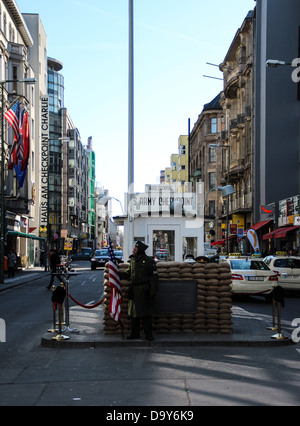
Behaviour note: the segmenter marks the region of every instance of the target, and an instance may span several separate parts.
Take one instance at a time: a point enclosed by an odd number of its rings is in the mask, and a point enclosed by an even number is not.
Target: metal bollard
[[[69,336],[63,335],[62,332],[63,312],[63,303],[65,295],[65,288],[63,283],[61,283],[60,288],[61,286],[60,293],[57,297],[56,301],[58,306],[58,316],[59,326],[58,335],[54,337],[52,337],[52,340],[62,341],[63,340],[68,340],[69,338]]]
[[[272,303],[273,307],[272,305],[273,322],[273,326],[271,327],[267,327],[268,330],[272,330],[273,331],[278,330],[278,329],[275,324],[275,301],[276,300],[272,299]]]
[[[281,340],[288,339],[288,337],[283,335],[282,336],[281,329],[281,303],[279,302],[277,302],[277,306],[278,320],[278,333],[270,337],[273,339]]]

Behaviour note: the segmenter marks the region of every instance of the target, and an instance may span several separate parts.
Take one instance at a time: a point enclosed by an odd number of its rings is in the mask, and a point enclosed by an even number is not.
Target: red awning
[[[271,232],[263,235],[263,240],[265,240],[272,239],[275,235],[276,234],[281,231],[283,230],[280,228],[275,230],[274,230]]]
[[[213,246],[216,245],[225,245],[226,240],[224,239],[220,240],[219,240],[210,244]]]
[[[280,231],[276,233],[275,232],[274,238],[285,238],[288,231],[289,232],[294,230],[298,230],[300,228],[297,226],[289,226],[291,227],[286,227],[276,231]]]
[[[267,220],[265,221],[257,222],[257,223],[253,225],[248,229],[252,229],[257,230],[273,221],[274,220]]]
[[[250,229],[258,230],[259,229],[266,225],[267,225],[272,222],[274,221],[272,220],[268,220],[264,221],[258,222],[257,223],[253,225],[249,228],[244,231],[244,237],[248,236],[247,235],[247,231]]]
[[[226,243],[226,239],[222,239],[215,242],[213,242],[211,243],[212,247],[214,245],[225,245]],[[229,240],[230,240],[237,237],[236,235],[231,235],[230,237],[229,235]]]

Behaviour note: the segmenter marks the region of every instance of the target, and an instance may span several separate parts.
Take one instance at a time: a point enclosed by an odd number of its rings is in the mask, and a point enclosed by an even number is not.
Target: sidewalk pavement
[[[45,272],[45,268],[43,267],[29,267],[31,268],[26,268],[18,269],[15,273],[15,277],[13,278],[8,278],[7,276],[7,272],[5,272],[4,279],[4,284],[0,284],[0,292],[5,290],[19,286],[25,283],[28,283],[41,277],[41,274],[48,275],[50,276],[50,270],[49,272]]]
[[[293,344],[290,334],[286,330],[282,329],[280,335],[277,330],[272,330],[268,329],[273,323],[271,306],[269,319],[266,315],[254,314],[239,306],[233,305],[232,311],[233,333],[229,335],[224,334],[154,334],[155,340],[150,342],[141,338],[136,340],[126,340],[126,336],[123,338],[121,333],[117,335],[107,335],[103,334],[103,304],[93,309],[88,309],[78,306],[72,306],[69,310],[69,323],[68,327],[63,327],[60,336],[57,329],[54,333],[46,330],[43,336],[41,336],[41,346],[51,348],[74,348],[119,347],[123,346],[138,347],[163,347],[186,346],[196,347],[203,346],[271,346],[286,345]],[[5,283],[0,285],[0,292],[38,279],[51,272],[45,272],[44,268],[38,267],[34,267],[29,269],[18,271],[14,278],[5,278]],[[53,328],[53,323],[49,317],[49,329]]]

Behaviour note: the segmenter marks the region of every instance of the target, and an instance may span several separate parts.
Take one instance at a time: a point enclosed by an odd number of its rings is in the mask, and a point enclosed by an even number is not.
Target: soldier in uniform
[[[146,255],[145,250],[149,247],[139,240],[134,247],[129,268],[124,272],[120,272],[120,278],[123,279],[131,280],[132,283],[129,288],[127,294],[129,300],[128,307],[128,314],[131,319],[131,332],[127,339],[135,339],[140,338],[140,320],[142,323],[146,340],[153,340],[152,327],[152,315],[155,311],[155,296],[157,291],[158,279],[154,260]]]

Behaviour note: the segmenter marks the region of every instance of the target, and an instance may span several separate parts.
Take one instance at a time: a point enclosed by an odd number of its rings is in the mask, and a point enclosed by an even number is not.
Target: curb
[[[292,345],[295,344],[290,338],[280,340],[269,338],[269,340],[265,338],[261,340],[234,339],[232,335],[227,339],[225,339],[219,335],[210,335],[210,339],[205,335],[185,335],[184,338],[180,336],[170,339],[170,335],[159,335],[156,340],[151,342],[144,340],[131,341],[114,338],[110,338],[105,336],[102,340],[87,338],[84,336],[76,336],[74,341],[70,335],[68,340],[53,340],[50,333],[48,333],[41,338],[41,346],[53,349],[68,349],[72,348],[79,349],[87,348],[132,347],[140,348],[141,347],[150,347],[154,348],[159,347],[207,347],[211,346],[218,347],[271,347]]]

